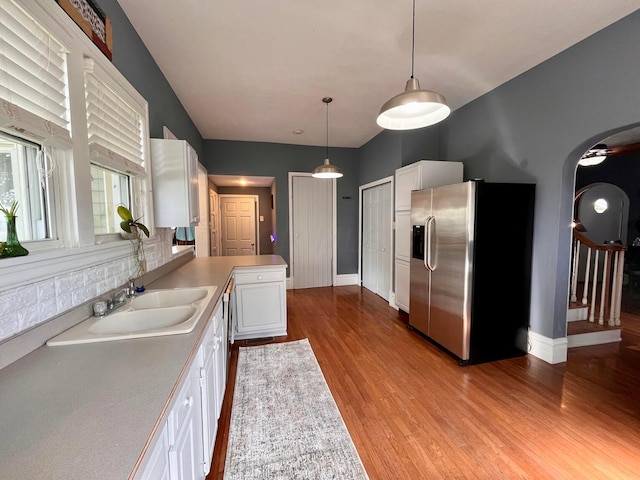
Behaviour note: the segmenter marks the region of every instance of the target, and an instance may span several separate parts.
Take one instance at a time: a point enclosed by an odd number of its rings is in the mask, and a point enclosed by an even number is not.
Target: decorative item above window
[[[94,0],[55,0],[62,8],[87,35],[102,52],[111,60],[113,47],[112,36],[112,29],[110,21]]]

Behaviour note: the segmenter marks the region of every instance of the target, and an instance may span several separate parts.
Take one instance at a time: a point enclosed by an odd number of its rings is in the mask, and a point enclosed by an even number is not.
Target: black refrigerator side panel
[[[535,184],[479,183],[477,190],[476,217],[476,235],[474,245],[474,274],[471,304],[470,363],[479,363],[525,355],[528,350],[528,333],[530,309],[531,270]]]

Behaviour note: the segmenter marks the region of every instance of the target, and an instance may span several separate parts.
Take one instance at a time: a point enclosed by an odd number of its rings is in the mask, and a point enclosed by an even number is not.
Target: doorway
[[[294,289],[329,286],[333,285],[333,278],[335,270],[336,229],[335,214],[335,180],[313,178],[309,173],[293,173],[289,172],[290,207],[290,255],[292,283]]]
[[[617,133],[600,141],[606,154],[602,163],[582,164],[576,162],[573,189],[573,216],[575,231],[586,239],[579,241],[580,249],[576,252],[576,238],[574,233],[572,252],[572,264],[569,281],[570,293],[567,320],[567,334],[569,346],[594,345],[620,340],[620,334],[616,338],[614,329],[620,329],[620,325],[600,325],[596,322],[583,320],[592,316],[596,318],[603,312],[607,316],[608,300],[618,294],[618,318],[627,314],[638,315],[640,304],[635,299],[640,300],[640,283],[632,282],[633,274],[636,270],[633,264],[634,239],[640,232],[640,225],[634,225],[634,219],[640,210],[640,202],[633,202],[637,197],[637,177],[640,173],[640,142],[640,129],[636,128]],[[612,280],[610,275],[606,283],[600,281],[604,271],[605,253],[600,250],[600,256],[594,256],[589,260],[585,240],[597,245],[620,244],[627,247],[624,253],[624,264],[618,267],[620,285],[615,293],[611,291]],[[588,293],[583,292],[587,274],[591,274]],[[614,272],[614,263],[608,262],[608,272]],[[588,150],[583,157],[588,156],[593,150]],[[600,276],[594,282],[596,271]],[[594,300],[601,305],[591,305]],[[597,285],[595,295],[593,285]],[[586,267],[588,261],[591,268]]]
[[[221,255],[225,256],[236,255],[256,255],[259,250],[258,240],[256,233],[257,229],[256,224],[256,212],[258,205],[258,196],[250,196],[219,194],[220,210],[221,234]]]

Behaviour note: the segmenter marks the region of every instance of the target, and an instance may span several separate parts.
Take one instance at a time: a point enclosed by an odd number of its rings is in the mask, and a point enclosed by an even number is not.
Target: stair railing
[[[620,314],[625,250],[626,246],[616,243],[597,244],[593,242],[578,230],[573,229],[573,258],[571,280],[571,302],[577,302],[580,261],[581,252],[585,252],[586,258],[584,269],[582,296],[580,302],[584,305],[589,305],[589,322],[595,322],[597,307],[598,311],[598,324],[603,325],[606,317],[609,326],[620,326]],[[598,271],[602,265],[602,272]],[[603,261],[599,262],[602,255]]]

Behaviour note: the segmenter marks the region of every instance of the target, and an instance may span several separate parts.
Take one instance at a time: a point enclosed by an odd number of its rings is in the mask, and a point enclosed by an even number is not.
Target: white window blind
[[[66,147],[71,145],[69,117],[66,60],[66,52],[62,45],[48,32],[12,0],[1,0],[0,8],[0,127],[25,135],[36,141],[55,146]]]
[[[137,176],[145,176],[142,129],[143,127],[141,114],[128,104],[93,73],[93,60],[85,57],[85,85],[88,137],[91,162],[115,170]]]

